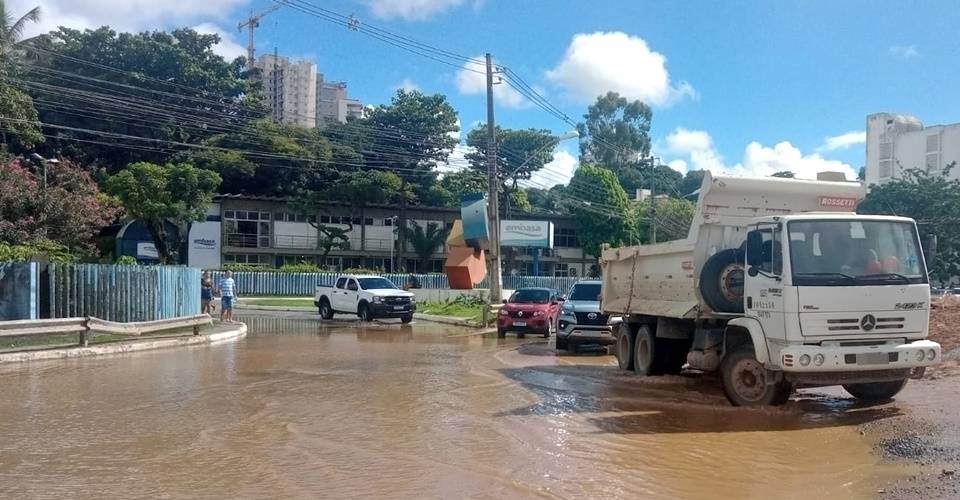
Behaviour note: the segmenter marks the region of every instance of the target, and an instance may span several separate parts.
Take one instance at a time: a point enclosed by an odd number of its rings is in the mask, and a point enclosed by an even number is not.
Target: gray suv
[[[615,343],[610,317],[601,312],[599,297],[601,290],[601,280],[581,280],[573,285],[561,307],[557,322],[556,349],[574,353],[583,345],[606,345]]]

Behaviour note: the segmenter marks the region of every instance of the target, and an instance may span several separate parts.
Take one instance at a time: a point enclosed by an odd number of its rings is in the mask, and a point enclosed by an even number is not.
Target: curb
[[[316,312],[316,307],[298,306],[272,306],[248,305],[238,304],[235,310],[249,310],[268,311],[291,312]]]
[[[414,313],[414,319],[443,324],[475,328],[481,328],[467,319],[454,317],[434,315],[421,313]]]
[[[138,340],[85,347],[60,348],[47,350],[5,353],[0,353],[0,364],[9,363],[48,360],[88,357],[136,352],[169,348],[202,345],[213,345],[231,341],[235,341],[246,336],[248,327],[243,323],[239,323],[231,330],[196,336],[190,336],[152,340]]]

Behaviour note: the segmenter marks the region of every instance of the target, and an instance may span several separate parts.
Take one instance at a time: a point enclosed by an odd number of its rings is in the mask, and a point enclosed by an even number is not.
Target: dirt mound
[[[932,340],[940,343],[945,353],[960,347],[960,308],[945,308],[931,310],[930,318],[929,337]]]

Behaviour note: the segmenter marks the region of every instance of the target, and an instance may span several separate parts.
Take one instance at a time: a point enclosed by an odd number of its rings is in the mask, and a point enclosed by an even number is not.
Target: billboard
[[[500,222],[500,245],[504,247],[553,248],[554,223],[545,221],[513,220],[505,220]]]
[[[188,243],[188,266],[206,269],[218,269],[221,265],[221,221],[208,221],[193,224],[190,229]]]

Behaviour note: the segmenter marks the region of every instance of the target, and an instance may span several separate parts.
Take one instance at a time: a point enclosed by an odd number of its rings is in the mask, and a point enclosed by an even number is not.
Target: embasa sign
[[[516,247],[549,248],[553,248],[553,239],[554,227],[553,223],[545,221],[530,221],[511,220],[500,222],[500,234],[501,246]]]

